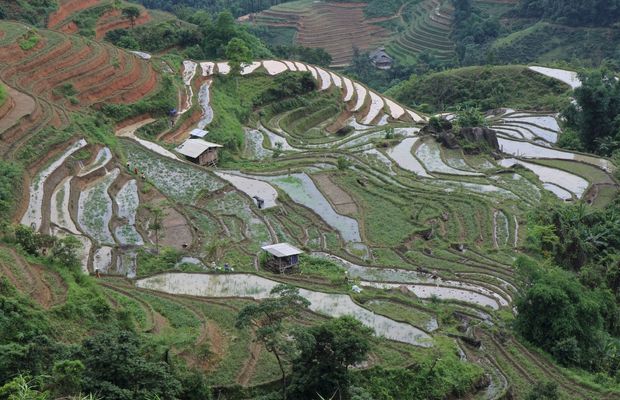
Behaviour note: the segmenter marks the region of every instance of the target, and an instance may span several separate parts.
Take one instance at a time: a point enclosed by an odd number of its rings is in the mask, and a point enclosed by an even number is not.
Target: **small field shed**
[[[213,143],[200,139],[189,139],[175,149],[177,152],[185,156],[186,158],[195,163],[204,166],[216,166],[218,159],[218,149],[222,147],[221,145]]]
[[[266,268],[275,272],[283,273],[287,272],[299,264],[299,255],[303,253],[303,251],[287,243],[272,244],[274,245],[263,246],[262,248],[267,254],[265,265]]]

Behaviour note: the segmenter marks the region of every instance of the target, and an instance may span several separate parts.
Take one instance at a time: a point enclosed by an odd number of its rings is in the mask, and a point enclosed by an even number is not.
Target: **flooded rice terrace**
[[[179,273],[167,273],[136,281],[136,285],[141,288],[165,292],[165,293],[207,297],[247,297],[259,300],[270,296],[270,292],[279,282],[249,274],[225,274],[219,275]],[[347,295],[326,293],[300,289],[300,294],[311,302],[309,307],[312,311],[331,317],[338,317],[346,315],[351,315],[370,328],[374,329],[376,335],[397,341],[423,347],[432,347],[432,339],[427,333],[409,324],[395,321],[381,315],[376,314],[358,305]]]

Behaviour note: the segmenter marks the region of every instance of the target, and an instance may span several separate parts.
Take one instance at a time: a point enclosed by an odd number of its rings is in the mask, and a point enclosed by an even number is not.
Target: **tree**
[[[548,382],[538,381],[528,394],[525,400],[559,400],[558,384],[554,382]]]
[[[348,367],[365,360],[370,347],[370,342],[373,331],[351,316],[346,316],[330,320],[323,324],[298,331],[296,335],[296,342],[300,349],[300,354],[293,364],[293,370],[291,378],[291,398],[315,399],[318,395],[327,399],[337,397],[343,399],[349,399],[350,380]]]
[[[225,54],[231,68],[231,73],[235,76],[239,75],[242,69],[243,64],[248,64],[252,62],[252,54],[250,50],[243,40],[239,38],[232,38],[228,43],[226,47]]]
[[[130,20],[131,25],[132,29],[135,27],[135,23],[137,18],[140,16],[141,12],[140,8],[136,6],[130,6],[123,8],[122,11],[123,16]]]
[[[289,285],[279,284],[270,291],[271,296],[257,304],[252,304],[245,307],[240,311],[237,317],[236,326],[240,328],[251,326],[255,328],[255,336],[257,341],[264,345],[266,350],[275,355],[282,375],[282,394],[284,400],[287,396],[286,391],[287,386],[286,373],[283,362],[283,357],[291,354],[293,350],[293,344],[290,339],[290,332],[285,326],[286,321],[299,316],[301,312],[309,306],[310,302],[299,294],[299,289]]]
[[[609,155],[619,148],[620,140],[620,83],[611,72],[604,70],[597,70],[588,74],[584,73],[579,75],[583,85],[574,91],[577,104],[571,104],[564,113],[569,123],[577,128],[581,142],[587,150],[598,152],[605,155]]]
[[[85,368],[84,372],[83,387],[86,392],[99,393],[101,397],[106,399],[143,398],[156,395],[166,399],[178,398],[181,388],[179,381],[172,375],[170,366],[162,361],[152,361],[146,358],[141,347],[140,338],[133,332],[112,330],[89,337],[83,342],[81,360]]]
[[[81,391],[81,382],[85,367],[80,360],[65,360],[55,363],[52,372],[52,381],[51,385],[55,396],[62,397],[76,394]]]
[[[595,353],[604,341],[603,311],[595,293],[589,291],[569,272],[556,267],[541,268],[519,259],[517,265],[519,271],[526,274],[529,284],[521,296],[515,302],[518,313],[515,323],[516,330],[526,339],[549,352],[560,362],[565,365],[578,365],[591,367],[594,361]]]

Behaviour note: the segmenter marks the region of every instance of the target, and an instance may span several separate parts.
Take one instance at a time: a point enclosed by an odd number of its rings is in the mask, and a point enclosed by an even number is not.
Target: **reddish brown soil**
[[[249,356],[244,365],[241,369],[237,377],[237,383],[243,386],[248,386],[249,383],[255,372],[257,364],[259,360],[260,354],[262,350],[262,345],[256,341],[252,341],[249,347]]]
[[[55,27],[68,18],[73,14],[77,12],[97,5],[101,0],[59,0],[59,7],[57,11],[50,15],[48,22],[48,28],[52,28]]]
[[[60,29],[61,32],[69,34],[73,34],[77,32],[79,28],[75,22],[72,21],[62,26]]]
[[[359,211],[357,205],[351,196],[341,188],[334,183],[327,174],[320,174],[312,177],[319,190],[324,194],[337,211],[342,214],[349,215],[355,214]]]
[[[66,286],[60,277],[52,271],[44,267],[31,265],[22,258],[15,250],[4,247],[1,249],[11,255],[12,261],[10,265],[5,262],[0,261],[0,270],[4,276],[6,276],[17,289],[28,295],[39,304],[45,308],[49,308],[64,301],[66,297]]]
[[[188,138],[189,132],[192,127],[197,124],[201,117],[201,113],[199,110],[195,110],[184,122],[171,131],[165,132],[163,136],[157,139],[162,140],[168,143],[180,143],[184,140]]]
[[[0,134],[4,132],[9,128],[16,124],[19,120],[25,116],[30,115],[35,111],[35,103],[32,98],[8,86],[6,87],[10,97],[8,103],[10,103],[11,107],[2,117],[0,120]],[[4,136],[1,137],[4,141]]]
[[[352,58],[354,46],[363,51],[371,50],[383,43],[392,35],[389,31],[372,23],[394,18],[398,18],[399,14],[378,20],[365,19],[364,12],[367,3],[345,3],[317,2],[311,6],[312,10],[301,13],[288,13],[280,11],[269,10],[258,15],[283,19],[285,21],[272,23],[266,21],[266,25],[295,27],[298,32],[296,42],[306,47],[323,48],[334,58],[332,64],[339,66],[349,64]]]
[[[104,37],[107,32],[117,29],[126,29],[131,28],[131,21],[121,15],[120,10],[112,10],[101,17],[98,22],[95,30],[96,34],[96,39],[100,39]],[[150,16],[146,10],[141,10],[141,14],[135,21],[135,26],[146,24],[151,20]]]

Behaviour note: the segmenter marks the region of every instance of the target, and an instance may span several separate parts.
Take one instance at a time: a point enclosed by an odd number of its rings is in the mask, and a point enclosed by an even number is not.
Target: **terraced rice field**
[[[158,86],[158,77],[150,64],[134,55],[108,45],[75,36],[69,36],[62,33],[44,30],[39,31],[42,37],[38,45],[30,51],[23,51],[15,38],[23,36],[27,31],[23,25],[4,21],[0,25],[0,31],[6,32],[0,40],[0,79],[11,88],[18,113],[13,119],[3,119],[0,153],[7,157],[13,157],[24,151],[28,152],[23,156],[29,156],[35,149],[43,153],[56,143],[51,143],[38,136],[46,127],[63,128],[70,124],[69,112],[78,108],[105,103],[132,103],[152,93]],[[75,93],[72,100],[57,93],[60,87],[70,87]]]
[[[419,2],[410,2],[402,12],[407,13],[410,22],[405,31],[394,40],[389,42],[386,47],[388,54],[406,63],[411,56],[425,53],[433,55],[441,60],[450,60],[454,55],[454,43],[450,38],[452,27],[454,10],[450,1],[440,0],[426,0]]]
[[[512,302],[523,284],[511,266],[525,238],[528,212],[544,198],[574,199],[586,198],[597,204],[596,185],[615,183],[609,174],[615,167],[609,161],[553,148],[560,128],[553,116],[512,111],[490,117],[491,124],[498,127],[505,154],[502,160],[445,149],[430,137],[422,137],[419,127],[426,117],[327,69],[285,60],[268,60],[251,63],[239,79],[276,75],[288,70],[311,71],[319,87],[308,102],[286,111],[258,110],[246,132],[246,147],[239,159],[224,159],[216,172],[182,160],[164,144],[135,137],[135,130],[154,120],[137,121],[117,130],[117,148],[82,141],[66,143],[35,168],[30,184],[28,209],[21,217],[41,231],[60,235],[75,234],[83,244],[81,254],[84,271],[108,274],[99,281],[112,305],[129,304],[142,331],[159,337],[175,356],[204,371],[210,384],[233,383],[248,387],[275,381],[279,376],[276,361],[254,341],[252,332],[234,328],[234,316],[242,306],[263,298],[279,282],[293,284],[311,301],[310,312],[303,315],[299,323],[312,324],[331,316],[351,314],[376,331],[371,358],[385,366],[406,366],[429,353],[476,363],[484,369],[491,383],[476,395],[480,398],[522,397],[538,378],[557,381],[563,396],[612,399],[614,394],[580,384],[568,374],[506,333],[501,343],[492,327],[512,312]],[[186,61],[178,78],[186,87],[187,118],[197,126],[211,117],[209,94],[218,87],[219,75],[230,74],[227,63]],[[150,226],[155,205],[164,211],[161,244],[175,248],[180,254],[171,269],[190,263],[193,272],[145,272],[140,265],[141,248],[153,249],[156,240]],[[16,67],[53,45],[54,31],[38,50],[0,71],[1,79],[9,78],[12,86],[61,114],[66,110],[41,81],[30,84]],[[303,249],[302,272],[278,276],[261,268],[261,246],[286,241]],[[83,91],[91,77],[78,74],[79,66],[63,61],[75,75],[60,70],[50,74],[58,85],[67,80]],[[8,272],[15,257],[0,250],[0,270]],[[304,270],[316,258],[331,260],[330,267]],[[110,49],[131,59],[140,70],[151,68],[141,59]],[[227,275],[209,266],[228,263],[235,271]],[[353,128],[340,135],[329,128],[336,124]],[[2,35],[0,44],[21,55]],[[72,45],[90,42],[71,36]],[[260,209],[254,195],[267,201]],[[40,68],[58,62],[52,56]],[[87,157],[75,157],[76,150],[86,151]],[[91,51],[106,52],[103,44]],[[481,347],[466,344],[480,339]],[[134,280],[115,279],[117,274]],[[354,283],[362,293],[351,290]]]
[[[253,23],[281,29],[286,28],[295,30],[294,42],[307,47],[324,48],[332,57],[332,67],[341,67],[350,64],[354,47],[363,51],[371,51],[381,46],[386,46],[388,54],[404,63],[411,62],[414,56],[424,53],[429,53],[441,60],[450,60],[454,55],[454,43],[450,38],[454,12],[451,2],[447,0],[406,1],[395,15],[381,18],[369,18],[364,15],[365,3],[320,2],[305,0],[288,3],[280,4],[258,14],[253,19]],[[395,24],[403,29],[394,29]]]
[[[256,23],[276,27],[289,27],[297,30],[295,42],[300,45],[313,48],[324,48],[332,57],[332,67],[348,65],[352,59],[354,46],[363,51],[373,50],[387,40],[392,35],[389,31],[376,23],[381,20],[372,20],[365,18],[364,13],[365,3],[316,2],[305,0],[295,2],[280,4],[258,14],[254,19]]]
[[[106,33],[115,29],[126,29],[132,27],[132,22],[127,18],[123,16],[121,10],[113,7],[113,2],[106,0],[59,0],[57,10],[49,16],[47,28],[57,30],[67,33],[73,33],[77,32],[79,28],[74,21],[78,18],[80,13],[87,12],[91,9],[98,8],[102,10],[96,22],[95,31],[95,39],[102,39]],[[145,24],[151,21],[151,15],[144,7],[140,7],[140,15],[133,21],[133,26],[137,26]]]

